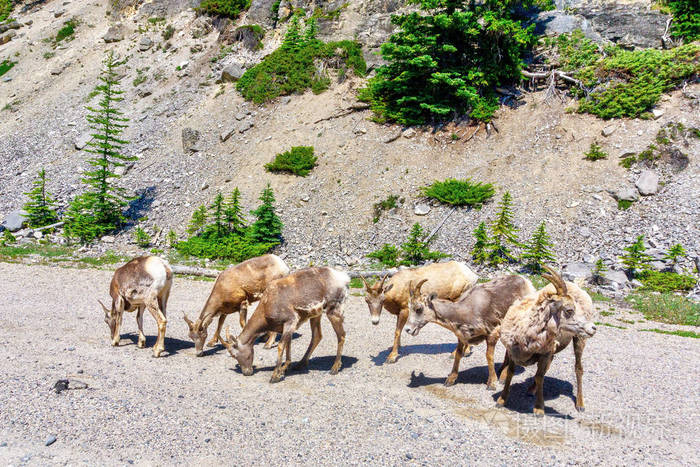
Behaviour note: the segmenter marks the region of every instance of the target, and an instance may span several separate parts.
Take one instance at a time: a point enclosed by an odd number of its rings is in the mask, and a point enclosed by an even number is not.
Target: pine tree
[[[206,206],[202,205],[194,211],[190,222],[187,228],[187,231],[190,235],[197,234],[206,224],[208,216]]]
[[[675,244],[668,250],[664,258],[672,262],[672,265],[675,266],[681,258],[687,256],[686,250],[684,248],[681,244]]]
[[[236,187],[226,202],[225,211],[224,213],[229,232],[230,232],[236,235],[244,235],[246,228],[246,222],[240,202],[240,190]]]
[[[488,258],[488,254],[487,249],[489,242],[488,235],[485,222],[481,222],[478,226],[473,232],[475,240],[475,243],[471,251],[474,262],[478,264],[484,263]]]
[[[295,12],[290,20],[288,29],[283,40],[281,47],[282,49],[293,50],[298,49],[302,42],[302,38],[300,30],[300,24],[299,15]]]
[[[24,209],[28,212],[27,220],[29,227],[43,227],[54,223],[58,221],[58,216],[55,210],[55,200],[46,191],[46,173],[43,167],[38,173],[38,177],[33,183],[33,187],[30,192],[24,193],[29,197],[29,201],[24,205]]]
[[[597,284],[601,283],[604,277],[604,273],[608,270],[602,259],[599,258],[595,263],[595,266],[592,272],[592,281]]]
[[[553,245],[545,229],[545,223],[543,220],[536,230],[529,242],[525,247],[525,251],[521,258],[528,260],[528,266],[534,271],[539,272],[544,264],[548,262],[554,262],[555,258],[551,249]]]
[[[318,32],[318,28],[316,19],[312,17],[309,21],[307,21],[306,27],[302,41],[302,45],[307,45],[313,42],[316,38],[317,32]]]
[[[417,265],[429,260],[436,260],[448,256],[440,252],[428,250],[428,242],[424,241],[425,234],[422,227],[419,223],[415,223],[413,226],[405,243],[400,246],[402,257],[401,264],[408,265]]]
[[[169,247],[173,247],[177,244],[178,240],[177,235],[175,231],[171,229],[168,233],[167,236],[167,240]]]
[[[644,244],[644,235],[640,235],[635,242],[624,249],[627,253],[620,257],[627,268],[631,276],[634,277],[646,269],[648,264],[651,260],[651,258],[646,252],[646,248]]]
[[[250,212],[257,218],[250,228],[250,235],[252,240],[259,243],[280,243],[281,239],[282,223],[275,211],[274,203],[275,203],[274,193],[269,183],[263,190],[259,199],[263,203],[255,210]]]
[[[219,192],[216,196],[212,205],[209,206],[213,223],[210,227],[216,237],[221,238],[225,236],[227,232],[225,209],[225,203],[223,195]]]
[[[513,223],[512,198],[509,192],[505,192],[499,206],[499,211],[497,215],[497,219],[491,224],[491,240],[489,252],[489,259],[492,264],[498,264],[517,260],[512,250],[511,246],[520,246],[516,233],[518,230]]]
[[[125,63],[115,58],[113,52],[109,51],[104,61],[104,68],[99,79],[102,83],[96,86],[95,90],[102,96],[97,108],[87,107],[89,113],[86,117],[93,131],[91,140],[84,151],[95,155],[86,162],[94,168],[84,172],[82,180],[88,187],[88,191],[76,198],[71,204],[66,221],[66,235],[77,236],[83,241],[89,241],[121,226],[125,220],[122,210],[129,203],[124,190],[114,185],[112,179],[120,177],[112,171],[116,167],[123,166],[125,161],[133,161],[136,157],[120,154],[123,145],[129,142],[119,138],[126,127],[127,118],[122,117],[123,112],[114,106],[123,100],[123,91],[119,89],[118,67]]]

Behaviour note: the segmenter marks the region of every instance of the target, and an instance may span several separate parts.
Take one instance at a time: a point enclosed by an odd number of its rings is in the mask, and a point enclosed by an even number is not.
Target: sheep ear
[[[393,284],[389,284],[383,291],[383,293],[387,293],[389,291],[393,288],[394,284],[392,283]]]
[[[428,302],[430,303],[437,298],[437,294],[436,292],[432,292],[428,297]]]

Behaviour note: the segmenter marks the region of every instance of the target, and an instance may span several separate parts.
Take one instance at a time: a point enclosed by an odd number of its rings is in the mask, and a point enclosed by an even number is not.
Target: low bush
[[[686,291],[691,290],[697,282],[695,277],[671,272],[663,272],[648,270],[639,275],[639,279],[643,285],[643,289],[646,290],[661,292]]]
[[[673,20],[671,26],[671,35],[675,38],[682,38],[687,42],[691,42],[700,39],[700,7],[697,0],[664,0],[663,2],[671,12],[673,16]]]
[[[385,266],[390,267],[395,267],[401,265],[409,266],[422,264],[428,261],[435,261],[449,256],[439,251],[431,251],[429,248],[429,242],[425,240],[425,234],[420,224],[416,223],[413,226],[406,241],[400,245],[400,248],[390,244],[384,244],[382,248],[368,254],[368,258],[376,259]]]
[[[163,40],[167,41],[171,39],[174,35],[175,31],[175,28],[171,25],[167,25],[165,29],[161,33]]]
[[[0,0],[0,23],[8,19],[13,9],[13,0]]]
[[[55,43],[58,43],[66,39],[72,39],[75,32],[75,28],[77,27],[77,21],[73,19],[67,21],[64,25],[57,33],[55,39]]]
[[[314,154],[314,148],[311,146],[296,146],[283,153],[277,154],[273,162],[264,165],[269,172],[287,172],[295,175],[304,177],[308,175],[312,169],[316,166],[317,158]]]
[[[383,265],[387,267],[394,267],[398,266],[399,251],[397,247],[393,245],[389,244],[384,244],[381,248],[375,251],[368,254],[367,255],[368,258],[375,259]]]
[[[373,205],[373,223],[377,223],[380,219],[383,212],[398,207],[397,201],[399,201],[399,196],[391,194],[384,200],[378,202]]]
[[[247,10],[250,6],[252,0],[203,0],[196,9],[199,12],[211,15],[225,17],[235,19],[239,16],[241,12]]]
[[[672,324],[700,326],[700,304],[696,303],[689,299],[671,292],[660,293],[652,292],[637,292],[626,297],[626,301],[632,304],[633,308],[642,313],[646,319]]]
[[[494,196],[494,189],[492,185],[488,183],[473,182],[469,179],[460,180],[454,179],[447,179],[443,181],[435,181],[431,185],[421,188],[422,194],[429,198],[435,199],[443,203],[455,206],[466,206],[479,208],[490,199]]]
[[[134,232],[134,240],[137,245],[142,248],[146,248],[150,245],[151,241],[150,237],[143,228],[137,227]]]
[[[1,62],[0,63],[0,77],[2,76],[15,66],[15,62],[6,59]]]
[[[589,151],[584,154],[586,160],[594,161],[607,158],[608,154],[602,150],[602,149],[597,143],[593,142],[590,146]]]

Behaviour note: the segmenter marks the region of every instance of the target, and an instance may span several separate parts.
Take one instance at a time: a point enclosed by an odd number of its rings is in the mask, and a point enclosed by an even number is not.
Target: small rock
[[[149,96],[152,94],[152,89],[149,87],[143,87],[139,86],[136,92],[139,97],[142,98]]]
[[[584,226],[579,229],[579,233],[583,238],[587,238],[591,236],[591,232],[589,228]]]
[[[284,97],[280,98],[280,103],[284,105],[288,104],[291,100],[291,97],[289,96],[282,96]]]
[[[54,17],[56,18],[60,17],[65,14],[66,10],[62,9],[54,11]]]
[[[145,51],[149,50],[152,46],[153,42],[149,37],[145,36],[144,35],[139,42],[139,50],[141,51]]]
[[[183,151],[188,152],[196,152],[200,150],[197,144],[201,136],[200,132],[191,128],[183,128],[182,133],[182,141]]]
[[[254,126],[254,124],[252,120],[247,120],[243,122],[242,121],[238,128],[239,133],[243,133],[247,131]]]
[[[614,125],[608,125],[602,129],[601,134],[606,137],[610,136],[611,135],[615,132],[616,128],[616,126]]]
[[[306,195],[302,195],[300,199],[303,202],[308,202],[310,199],[309,195],[308,195],[304,194]]]
[[[123,176],[127,174],[129,170],[133,167],[133,164],[124,164],[126,165],[119,166],[114,168],[114,173],[119,176]]]
[[[115,238],[114,236],[106,235],[102,237],[101,238],[101,242],[111,244],[115,242]]]
[[[93,138],[92,134],[89,132],[85,132],[77,137],[75,141],[74,145],[76,149],[81,150],[86,147],[88,142],[90,142]]]
[[[229,127],[228,129],[223,131],[220,136],[221,141],[224,142],[228,140],[236,130],[234,127]]]
[[[662,110],[658,109],[653,109],[652,112],[653,117],[655,120],[658,119],[666,113]]]
[[[382,141],[387,144],[392,142],[398,139],[402,134],[402,129],[398,128],[391,133]]]
[[[612,195],[618,200],[629,201],[637,201],[639,198],[639,194],[637,190],[630,185],[625,186],[621,187]]]
[[[204,191],[205,190],[208,188],[209,188],[209,184],[206,182],[204,182],[200,188],[200,190]]]
[[[107,32],[103,37],[104,43],[111,43],[120,41],[124,39],[124,35],[122,30],[121,25],[114,25],[109,28]]]
[[[415,136],[416,132],[415,129],[411,128],[409,128],[402,133],[404,138],[409,139],[410,139]]]
[[[562,271],[562,276],[565,280],[572,281],[572,282],[576,279],[581,279],[588,280],[592,275],[593,265],[584,263],[576,262],[578,263],[570,263],[565,265]]]
[[[428,214],[431,210],[430,206],[424,203],[419,203],[415,205],[414,210],[414,214],[419,216],[423,216]]]
[[[239,112],[233,117],[237,120],[240,121],[246,118],[247,114],[243,112]]]
[[[659,177],[654,171],[650,170],[644,170],[640,175],[635,184],[640,194],[644,196],[655,195],[659,190]]]
[[[602,274],[602,284],[612,286],[613,290],[618,290],[627,287],[629,284],[629,280],[626,275],[624,271],[616,270],[608,270]]]
[[[24,210],[17,210],[9,213],[2,222],[2,226],[7,230],[11,232],[16,232],[20,230],[27,219],[28,212]]]
[[[43,238],[43,233],[40,231],[35,231],[37,232],[33,232],[33,234],[32,234],[35,239],[39,239]]]
[[[242,77],[245,72],[245,68],[239,64],[235,63],[227,66],[223,69],[219,78],[216,82],[233,82],[237,81]]]

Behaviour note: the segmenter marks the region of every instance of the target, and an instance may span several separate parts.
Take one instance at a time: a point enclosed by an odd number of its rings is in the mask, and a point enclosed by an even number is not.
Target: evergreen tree
[[[545,223],[543,220],[536,230],[529,242],[525,247],[525,251],[521,258],[528,260],[528,266],[534,271],[539,272],[544,264],[548,262],[554,262],[555,258],[551,249],[553,245],[545,229]]]
[[[672,262],[673,267],[678,263],[679,259],[688,256],[684,248],[681,244],[675,244],[669,249],[664,258]]]
[[[245,233],[246,227],[246,222],[240,202],[240,190],[236,187],[226,202],[225,211],[224,213],[229,232],[241,236]]]
[[[207,223],[208,215],[207,211],[206,206],[202,205],[194,211],[190,222],[188,226],[187,231],[190,235],[198,233]]]
[[[646,248],[644,244],[644,235],[640,235],[634,243],[624,248],[627,253],[620,257],[627,268],[631,276],[634,277],[646,269],[648,264],[651,260],[651,258],[646,252]]]
[[[127,118],[122,117],[123,113],[115,105],[123,100],[123,91],[119,89],[118,67],[125,63],[115,58],[113,52],[109,51],[104,61],[104,67],[99,80],[103,83],[98,85],[95,89],[101,97],[97,108],[87,107],[88,112],[87,119],[93,132],[92,139],[84,150],[93,155],[87,162],[94,169],[83,172],[83,179],[89,190],[72,201],[66,221],[66,235],[76,236],[85,242],[90,241],[121,226],[125,220],[122,210],[129,203],[123,189],[115,186],[112,180],[120,177],[113,172],[113,168],[124,165],[124,161],[131,161],[137,158],[120,154],[123,145],[129,142],[119,138],[126,127]]]
[[[55,210],[55,200],[46,191],[46,175],[45,170],[43,167],[38,173],[38,177],[33,183],[33,187],[30,192],[24,193],[29,197],[29,201],[24,205],[24,209],[28,212],[27,220],[29,227],[41,227],[52,224],[58,221],[58,216]]]
[[[255,210],[250,212],[257,218],[250,228],[250,235],[253,241],[260,243],[281,243],[282,223],[275,211],[274,203],[275,203],[274,193],[269,183],[263,190],[259,199],[263,203]]]
[[[217,238],[221,238],[225,236],[227,232],[226,218],[225,213],[225,203],[223,195],[219,192],[216,196],[212,205],[208,206],[212,213],[210,217],[214,223],[210,227],[212,231]]]
[[[318,30],[317,21],[313,17],[307,21],[306,27],[303,38],[302,43],[305,45],[309,44],[315,40]]]
[[[289,26],[282,43],[281,48],[284,49],[291,50],[298,49],[302,42],[302,38],[300,28],[300,23],[299,14],[294,13],[291,18],[289,22]]]
[[[473,232],[475,240],[475,243],[471,251],[474,262],[478,264],[484,263],[489,257],[487,249],[489,242],[488,235],[485,222],[481,222],[478,226]]]
[[[512,250],[512,246],[520,246],[516,233],[518,229],[513,225],[512,198],[509,192],[506,192],[499,204],[499,211],[496,219],[491,225],[491,242],[489,246],[489,259],[492,264],[498,264],[517,260]]]
[[[592,278],[593,282],[598,284],[601,283],[604,277],[604,273],[609,269],[605,265],[602,259],[599,258],[595,263],[595,266],[592,272]]]
[[[401,264],[408,265],[417,265],[429,260],[436,260],[448,256],[440,252],[432,251],[428,248],[428,242],[424,241],[425,234],[422,227],[419,223],[415,223],[412,228],[406,241],[400,247],[402,258]]]
[[[177,243],[178,242],[177,235],[175,231],[171,229],[168,233],[167,236],[167,241],[170,248],[174,247]]]

